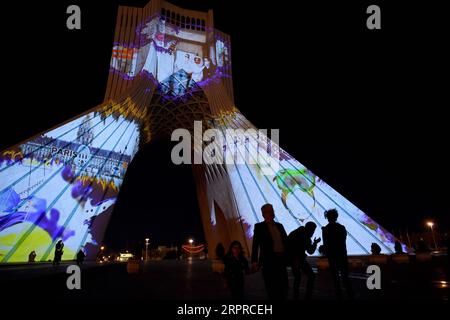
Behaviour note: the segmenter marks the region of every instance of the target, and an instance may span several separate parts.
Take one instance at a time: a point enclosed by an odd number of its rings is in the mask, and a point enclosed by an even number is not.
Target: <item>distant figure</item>
[[[182,260],[182,247],[179,243],[176,248],[176,252],[177,260]]]
[[[305,299],[311,299],[315,278],[315,275],[310,265],[306,259],[306,255],[305,251],[312,255],[316,251],[317,245],[322,239],[316,237],[312,243],[311,239],[316,229],[316,224],[313,222],[307,222],[305,226],[301,226],[290,233],[288,237],[289,245],[289,254],[291,261],[292,272],[294,276],[294,280],[293,291],[294,299],[298,299],[301,280],[301,272],[303,272],[308,278],[306,289]]]
[[[61,261],[63,253],[64,243],[63,244],[62,240],[59,240],[56,245],[55,247],[55,251],[54,256],[53,265],[59,265]]]
[[[208,259],[208,246],[207,243],[204,247],[204,251],[203,249],[204,252],[204,255],[205,259]]]
[[[445,245],[447,249],[447,256],[450,260],[450,236],[449,234],[445,234],[444,246]]]
[[[85,254],[82,249],[80,249],[76,256],[76,261],[78,266],[81,266],[83,263],[85,258]]]
[[[371,246],[371,254],[374,255],[380,255],[381,253],[381,248],[378,244],[374,243],[372,243]]]
[[[261,207],[262,214],[264,218],[264,222],[254,224],[254,230],[251,262],[252,260],[252,269],[256,271],[262,268],[263,275],[266,289],[269,299],[286,299],[288,290],[288,279],[286,267],[288,241],[286,232],[283,225],[274,221],[275,213],[271,204],[266,204]]]
[[[36,256],[36,252],[34,250],[32,251],[31,251],[28,257],[28,262],[30,263],[34,263],[35,261]]]
[[[338,213],[336,209],[332,209],[325,212],[325,217],[329,222],[324,228],[322,226],[323,242],[325,253],[329,261],[330,268],[330,272],[333,278],[337,296],[341,299],[340,277],[343,281],[349,298],[353,298],[353,292],[348,275],[348,264],[346,244],[346,240],[347,232],[344,226],[336,222],[338,217]]]
[[[230,245],[229,250],[223,259],[225,267],[224,271],[224,275],[231,293],[232,298],[237,300],[241,300],[244,298],[244,294],[245,274],[249,274],[250,270],[248,262],[244,255],[243,249],[241,243],[238,241],[233,241]]]
[[[446,246],[447,250],[446,249],[447,255],[447,277],[450,277],[450,237],[448,233],[446,233],[445,236],[444,245]]]
[[[218,243],[215,250],[216,255],[218,259],[222,260],[225,254],[225,249],[222,243]]]
[[[394,246],[395,254],[404,254],[402,246],[400,242],[398,241],[396,241]]]

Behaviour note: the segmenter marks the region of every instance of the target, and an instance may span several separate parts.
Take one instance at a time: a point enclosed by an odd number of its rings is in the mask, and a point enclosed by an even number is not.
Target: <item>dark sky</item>
[[[279,128],[281,146],[316,174],[389,230],[397,232],[401,228],[422,231],[424,218],[435,218],[439,228],[449,227],[448,164],[448,95],[448,34],[444,28],[447,20],[440,1],[416,1],[377,2],[382,8],[382,30],[370,31],[365,28],[365,8],[372,3],[350,1],[302,2],[297,12],[281,4],[279,8],[264,5],[247,8],[239,7],[244,1],[171,1],[192,10],[214,8],[215,27],[231,35],[236,106],[259,128]],[[117,4],[143,6],[147,1],[64,1],[35,3],[24,6],[22,2],[6,6],[3,10],[16,19],[14,23],[2,19],[4,98],[1,108],[9,112],[2,119],[0,149],[5,148],[70,118],[102,102],[106,86],[116,17]],[[105,239],[106,244],[118,249],[149,236],[159,245],[182,241],[189,236],[203,240],[191,168],[173,166],[170,161],[170,143],[159,143],[145,148],[130,167]],[[65,10],[69,4],[79,4],[82,10],[82,31],[68,31],[65,26]]]

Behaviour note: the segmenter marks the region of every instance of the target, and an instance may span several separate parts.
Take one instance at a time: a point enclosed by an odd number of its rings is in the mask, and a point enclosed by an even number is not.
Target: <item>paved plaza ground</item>
[[[20,296],[22,300],[39,298],[70,300],[184,300],[222,300],[230,298],[221,275],[212,272],[211,260],[194,260],[190,261],[164,260],[162,261],[151,261],[141,264],[140,274],[128,274],[126,264],[121,263],[102,265],[87,262],[82,269],[81,290],[68,290],[66,286],[68,262],[55,267],[50,264],[0,266],[0,283],[3,298]],[[351,280],[355,290],[357,301],[389,300],[408,300],[445,301],[449,298],[448,277],[443,266],[409,265],[397,270],[388,267],[382,268],[382,290],[368,290],[366,283],[367,274],[360,270],[351,272]],[[316,301],[335,301],[334,289],[328,271],[318,271],[314,268],[317,273],[316,283],[313,296]],[[246,300],[265,300],[266,296],[261,272],[246,276]],[[290,285],[294,281],[289,271]],[[306,282],[302,281],[302,293]]]

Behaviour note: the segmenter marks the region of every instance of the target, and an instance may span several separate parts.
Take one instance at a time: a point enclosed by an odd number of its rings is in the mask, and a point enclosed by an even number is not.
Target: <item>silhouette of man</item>
[[[294,276],[294,282],[293,289],[294,299],[298,299],[301,280],[301,271],[306,275],[308,279],[306,288],[305,299],[311,299],[315,279],[315,275],[310,265],[306,259],[307,256],[305,251],[312,255],[316,251],[317,245],[322,239],[316,237],[312,243],[311,239],[316,229],[316,224],[313,222],[307,222],[305,226],[301,226],[290,233],[288,237],[289,245],[289,254],[291,261],[292,272]]]
[[[286,299],[288,288],[288,280],[286,266],[287,235],[283,225],[274,221],[275,213],[271,204],[264,204],[261,209],[264,221],[254,225],[254,230],[251,261],[253,270],[258,270],[261,266],[266,289],[269,299]]]
[[[332,209],[325,212],[325,217],[329,222],[326,226],[322,227],[323,242],[325,254],[329,261],[331,275],[332,275],[336,291],[338,298],[341,298],[340,276],[341,277],[346,288],[347,294],[350,298],[353,298],[353,292],[348,275],[348,264],[346,244],[347,231],[345,227],[337,222],[338,214],[337,209]]]
[[[76,261],[78,266],[81,266],[83,263],[86,256],[83,250],[81,249],[80,249],[77,254],[76,257]]]
[[[62,240],[59,240],[55,246],[55,252],[54,256],[53,265],[59,265],[61,261],[63,253],[64,244]]]
[[[34,250],[32,251],[31,251],[28,257],[28,262],[30,263],[34,263],[35,261],[36,256],[36,252]]]
[[[394,250],[395,250],[395,254],[404,254],[403,250],[402,245],[399,241],[395,241]]]

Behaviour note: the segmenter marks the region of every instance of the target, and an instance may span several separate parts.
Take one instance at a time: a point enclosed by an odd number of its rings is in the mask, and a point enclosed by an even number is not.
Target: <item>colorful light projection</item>
[[[159,82],[166,81],[173,74],[182,70],[187,73],[188,77],[201,86],[212,80],[230,76],[231,69],[230,46],[225,40],[219,37],[215,41],[215,45],[210,46],[206,53],[205,50],[206,37],[204,31],[184,30],[168,22],[159,16],[155,16],[137,28],[136,33],[142,45],[138,48],[130,47],[117,43],[113,48],[112,57],[110,67],[111,71],[119,74],[122,78],[130,80],[142,72],[152,75]]]
[[[100,112],[91,112],[62,126],[47,132],[0,154],[0,262],[27,261],[30,252],[35,251],[37,255],[36,260],[45,261],[53,258],[53,251],[57,240],[62,239],[65,243],[63,260],[72,259],[80,249],[84,250],[88,258],[94,258],[101,240],[128,165],[137,151],[139,138],[139,127],[137,122],[132,119],[113,115],[110,111],[118,105],[105,108]]]
[[[146,127],[140,132],[140,122],[148,120],[149,110],[129,96],[122,103],[105,105],[57,128],[0,153],[0,262],[27,261],[31,252],[36,251],[38,261],[51,260],[56,242],[61,238],[65,244],[63,260],[73,259],[80,248],[85,251],[88,259],[95,258],[126,171],[136,152],[140,141],[148,142],[152,133]],[[227,226],[235,222],[239,227],[232,237],[244,234],[249,248],[254,224],[262,220],[259,208],[266,203],[272,203],[277,215],[277,220],[283,224],[288,232],[309,221],[314,221],[318,226],[315,236],[320,236],[320,227],[327,223],[323,215],[325,210],[336,208],[340,214],[339,220],[348,230],[347,246],[350,254],[368,254],[372,242],[379,244],[385,254],[393,251],[395,238],[369,217],[283,150],[279,149],[280,167],[267,174],[257,165],[249,163],[225,165],[228,181],[207,186],[206,193],[216,193],[209,203],[214,203],[210,212],[206,211],[205,221],[210,220],[214,232],[224,228],[223,235],[228,233]],[[195,85],[205,88],[213,81],[231,77],[231,51],[227,37],[215,30],[184,30],[155,15],[136,28],[137,46],[114,43],[111,61],[111,72],[119,75],[125,80],[131,80],[142,74],[150,75],[157,82],[156,93],[177,104],[189,99],[188,91]],[[235,107],[232,112],[225,107],[224,115],[214,120],[211,126],[222,130],[254,128]],[[268,148],[268,142],[255,139],[228,142],[220,148],[229,152],[248,151],[252,158]],[[220,97],[222,91],[217,91],[218,100],[231,101],[228,97]],[[142,87],[142,95],[151,92],[148,88]],[[241,149],[233,151],[233,143],[239,144]],[[186,123],[193,114],[186,113]]]
[[[324,216],[324,211],[336,208],[339,213],[338,221],[347,228],[347,247],[349,254],[370,254],[371,243],[377,243],[382,249],[383,253],[394,253],[395,237],[383,228],[353,204],[287,153],[267,138],[259,139],[255,136],[244,135],[226,142],[223,146],[224,152],[233,152],[233,159],[251,159],[256,163],[257,156],[268,157],[272,155],[271,150],[277,149],[279,167],[268,174],[266,170],[263,174],[259,165],[248,161],[244,163],[226,164],[226,171],[230,179],[234,197],[240,219],[235,223],[240,223],[248,241],[253,238],[253,225],[263,220],[260,210],[261,206],[266,203],[271,203],[275,209],[277,221],[283,224],[288,233],[309,221],[315,222],[317,226],[315,237],[321,237],[321,227],[328,223]],[[255,129],[251,124],[238,110],[221,118],[216,127],[225,132],[226,129]],[[217,209],[213,208],[211,214],[211,224],[215,226],[221,221]],[[272,148],[267,148],[270,142]],[[407,248],[403,246],[405,253]],[[232,210],[228,207],[226,211]]]

